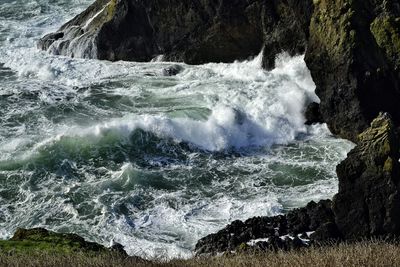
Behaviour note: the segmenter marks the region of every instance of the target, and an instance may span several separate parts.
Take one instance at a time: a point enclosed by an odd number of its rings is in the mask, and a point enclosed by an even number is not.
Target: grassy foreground
[[[131,257],[124,257],[116,253],[101,253],[97,254],[89,253],[68,253],[45,252],[38,250],[0,251],[0,266],[41,266],[45,267],[50,266],[94,266],[98,267],[115,266],[165,266],[169,267],[182,266],[204,266],[208,267],[215,266],[242,266],[246,267],[255,266],[277,266],[296,266],[300,267],[304,266],[319,266],[317,267],[329,266],[400,266],[400,245],[386,243],[381,241],[370,241],[353,244],[343,244],[331,247],[314,248],[291,252],[284,252],[256,254],[247,254],[231,256],[194,258],[189,260],[175,260],[168,262],[149,262]]]

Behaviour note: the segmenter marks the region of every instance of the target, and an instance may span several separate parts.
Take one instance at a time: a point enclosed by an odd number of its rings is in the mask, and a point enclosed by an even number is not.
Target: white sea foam
[[[210,64],[186,69],[178,78],[185,81],[168,90],[167,97],[171,96],[178,97],[199,92],[205,100],[211,113],[207,120],[196,120],[189,118],[170,118],[164,114],[154,115],[134,115],[130,114],[89,128],[70,129],[69,133],[92,134],[99,135],[113,129],[120,132],[124,136],[128,136],[133,130],[140,129],[151,132],[160,137],[171,138],[179,142],[182,141],[187,142],[205,150],[216,151],[233,148],[238,149],[247,147],[270,146],[274,144],[286,144],[293,141],[299,133],[306,133],[307,129],[304,125],[303,109],[308,102],[318,100],[313,91],[315,87],[309,73],[304,64],[302,56],[291,58],[284,56],[277,61],[278,68],[270,72],[262,70],[258,57],[254,61],[238,62],[231,64]],[[61,69],[49,73],[47,66],[44,71],[39,68],[39,76],[53,79],[65,70]],[[70,71],[77,68],[74,64],[75,60],[65,59],[62,64]],[[95,62],[104,73],[109,70],[108,64]],[[215,87],[211,84],[220,79],[226,80],[226,83],[221,83]],[[209,75],[208,79],[204,81],[203,74]],[[131,68],[131,63],[126,63],[127,69]],[[84,73],[83,75],[95,75],[95,73]],[[200,80],[197,75],[201,75]],[[186,88],[181,87],[186,84]]]
[[[132,62],[105,62],[52,56],[35,48],[35,42],[44,34],[53,31],[93,1],[89,0],[24,1],[18,0],[0,4],[0,62],[11,69],[10,77],[0,85],[0,92],[3,110],[0,131],[0,172],[2,191],[0,199],[0,237],[8,238],[17,227],[45,227],[52,230],[76,232],[88,239],[107,245],[114,241],[124,245],[130,254],[151,257],[191,257],[194,245],[198,239],[221,228],[234,219],[246,219],[253,216],[276,215],[290,208],[301,206],[311,200],[331,197],[338,190],[334,165],[346,156],[352,144],[332,137],[325,125],[304,127],[303,110],[308,102],[319,101],[314,92],[315,86],[305,65],[303,56],[289,57],[285,54],[278,56],[275,70],[266,71],[261,68],[261,54],[253,60],[228,64],[207,64],[199,66],[164,62],[138,63]],[[152,133],[162,140],[171,139],[177,143],[184,142],[198,149],[184,150],[183,155],[170,156],[171,161],[163,161],[163,150],[169,148],[157,143],[149,154],[124,154],[137,128]],[[184,69],[176,77],[163,77],[162,70],[172,64],[178,64]]]

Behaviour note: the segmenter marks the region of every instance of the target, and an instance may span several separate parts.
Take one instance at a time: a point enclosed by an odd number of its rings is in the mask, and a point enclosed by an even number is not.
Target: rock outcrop
[[[339,193],[334,197],[333,206],[333,210],[335,214],[335,221],[340,231],[346,239],[351,239],[377,236],[400,235],[400,165],[399,161],[400,153],[399,137],[396,132],[393,124],[388,114],[380,114],[366,131],[359,135],[359,144],[348,155],[347,159],[342,162],[337,168],[337,172],[339,179]]]
[[[117,60],[148,61],[160,55],[166,60],[198,64],[209,62],[229,62],[254,56],[263,49],[263,66],[268,69],[273,67],[276,54],[285,51],[292,55],[305,52],[305,59],[317,87],[316,92],[321,101],[319,106],[309,106],[310,123],[321,121],[326,122],[333,133],[358,143],[357,147],[349,153],[348,158],[336,168],[339,178],[339,192],[334,199],[332,209],[326,207],[313,216],[314,208],[307,207],[282,216],[271,218],[257,218],[244,222],[235,222],[218,233],[200,240],[196,249],[202,253],[232,250],[252,239],[269,238],[267,244],[261,242],[260,247],[290,247],[290,243],[282,243],[280,236],[288,234],[298,235],[305,231],[316,231],[310,239],[315,241],[341,237],[347,239],[376,236],[400,235],[400,216],[396,215],[400,209],[399,182],[399,138],[395,130],[400,124],[400,2],[396,0],[202,0],[185,1],[168,0],[97,0],[93,5],[55,32],[44,37],[37,43],[40,48],[55,54],[77,57]],[[165,75],[173,75],[175,70],[166,70]],[[381,111],[390,113],[391,117],[384,114],[378,115]]]
[[[318,103],[312,102],[307,107],[305,111],[305,116],[306,120],[305,124],[307,125],[311,125],[317,123],[322,123],[324,122],[323,119],[320,109],[320,105]]]
[[[307,65],[317,86],[316,92],[321,100],[320,108],[323,118],[333,133],[356,142],[358,134],[367,128],[370,122],[382,111],[390,113],[398,126],[400,122],[400,111],[398,107],[400,98],[400,90],[399,86],[400,76],[398,61],[400,33],[399,22],[400,7],[398,1],[384,0],[371,1],[365,0],[314,0],[315,7],[310,26],[310,34],[306,57]]]
[[[161,54],[165,60],[174,61],[183,61],[190,64],[198,64],[210,62],[232,62],[238,59],[244,59],[259,54],[263,47],[265,52],[264,64],[267,68],[273,66],[276,54],[286,51],[293,55],[299,53],[304,53],[307,43],[309,17],[311,16],[312,4],[311,0],[300,1],[296,0],[280,1],[240,0],[195,0],[191,1],[165,0],[97,0],[93,5],[60,28],[58,32],[47,35],[39,41],[38,47],[54,54],[76,57],[105,59],[107,60],[149,61]],[[295,21],[294,17],[301,18]]]
[[[107,254],[111,253],[123,257],[128,257],[122,245],[116,244],[109,248],[108,248],[96,243],[87,241],[83,238],[75,234],[61,233],[57,233],[41,228],[26,229],[18,228],[11,239],[7,240],[0,240],[0,250],[5,251],[10,250],[20,252],[33,251],[37,250],[45,252],[66,254],[71,253],[86,253]]]
[[[47,35],[39,41],[38,46],[52,53],[74,57],[95,58],[108,60],[149,61],[162,54],[167,61],[183,61],[190,64],[199,64],[209,62],[229,62],[255,56],[263,49],[263,66],[268,69],[274,66],[275,55],[283,51],[293,54],[306,53],[306,61],[317,87],[316,92],[321,100],[320,109],[323,118],[333,133],[353,141],[357,141],[357,135],[368,127],[369,123],[382,111],[390,113],[396,125],[400,125],[400,111],[397,107],[400,97],[400,5],[398,0],[270,0],[195,0],[191,1],[165,0],[97,0],[93,5],[60,28],[58,32]]]
[[[195,249],[197,254],[225,252],[235,251],[250,247],[250,245],[257,249],[265,250],[270,249],[274,250],[281,249],[286,250],[295,249],[308,246],[311,238],[311,243],[321,241],[320,237],[323,237],[325,241],[340,239],[340,235],[335,226],[333,213],[331,209],[331,201],[325,200],[318,203],[311,202],[304,208],[294,210],[285,215],[270,217],[255,217],[244,222],[240,221],[235,221],[217,233],[205,237],[198,241]],[[310,232],[315,232],[309,236]]]
[[[257,217],[244,222],[236,221],[217,233],[208,236],[200,240],[196,246],[197,253],[204,253],[227,252],[238,250],[253,240],[269,238],[254,244],[257,249],[288,249],[301,247],[296,238],[309,239],[307,245],[323,243],[334,240],[355,240],[373,237],[400,237],[400,140],[390,116],[382,112],[372,123],[370,127],[359,135],[359,144],[349,153],[348,158],[337,167],[337,171],[339,178],[339,191],[332,201],[311,202],[304,208],[294,210],[283,216],[271,217]],[[314,232],[309,236],[304,233]],[[287,234],[294,238],[287,239]]]

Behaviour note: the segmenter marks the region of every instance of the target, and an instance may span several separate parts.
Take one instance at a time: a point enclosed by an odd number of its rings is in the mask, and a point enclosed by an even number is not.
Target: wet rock
[[[92,6],[61,27],[58,32],[64,35],[60,38],[54,38],[54,34],[45,35],[38,43],[39,48],[43,49],[55,54],[87,58],[95,58],[108,60],[149,61],[159,55],[163,55],[164,60],[177,61],[183,61],[190,64],[200,64],[210,62],[231,62],[245,59],[258,55],[264,46],[264,66],[268,68],[273,67],[276,54],[286,51],[293,55],[305,52],[307,42],[308,24],[311,16],[312,0],[300,1],[292,0],[288,1],[234,0],[229,1],[221,0],[217,1],[207,0],[182,1],[150,0],[97,0]],[[302,19],[293,20],[294,16]]]
[[[318,203],[313,201],[307,204],[307,206],[303,208],[293,210],[287,214],[287,221],[289,233],[293,235],[297,235],[305,232],[315,231],[319,227],[324,224],[328,222],[334,222],[334,215],[332,211],[331,206],[332,202],[329,200],[323,200]]]
[[[342,137],[356,142],[358,134],[368,128],[369,124],[381,111],[388,112],[392,115],[397,126],[400,122],[400,108],[399,110],[400,88],[399,58],[400,52],[400,35],[398,20],[400,13],[398,1],[379,0],[375,1],[355,0],[319,0],[314,2],[314,11],[310,24],[310,35],[305,60],[317,87],[316,92],[321,101],[320,110],[324,120],[332,132]]]
[[[313,102],[308,105],[305,111],[306,125],[311,125],[317,123],[324,123],[322,115],[320,111],[320,108],[318,103]]]
[[[54,32],[56,33],[51,33],[46,36],[46,38],[43,38],[39,40],[37,46],[40,48],[46,49],[46,50],[55,42],[60,39],[64,37],[64,32]]]
[[[299,237],[299,238],[304,239],[308,239],[309,237],[306,232],[304,232],[300,234]]]
[[[299,249],[304,247],[308,247],[307,246],[300,238],[296,237],[295,238],[291,240],[289,246],[290,244],[289,248],[290,250],[294,250]]]
[[[279,250],[287,250],[287,241],[282,240],[281,238],[276,236],[272,236],[267,243],[266,241],[264,245],[264,250],[278,251]]]
[[[170,66],[163,69],[162,72],[163,76],[175,76],[180,73],[183,69],[183,67],[179,65],[172,65],[174,66]]]
[[[246,243],[254,239],[269,238],[279,234],[280,229],[284,234],[286,231],[286,224],[284,216],[277,216],[275,217],[258,217],[252,218],[244,222],[240,221],[234,221],[226,227],[218,232],[207,236],[199,240],[195,249],[198,254],[211,253],[224,252],[236,250],[239,245]]]
[[[320,243],[324,243],[331,242],[337,240],[341,240],[342,236],[338,229],[336,224],[333,222],[329,222],[324,224],[323,224],[317,228],[315,232],[311,234],[310,239],[311,239],[316,242]]]
[[[114,243],[109,249],[110,251],[115,252],[121,255],[125,255],[126,256],[127,254],[123,245],[119,243]]]
[[[396,1],[379,0],[375,1],[353,0],[303,0],[272,1],[254,0],[217,0],[170,1],[164,0],[97,0],[93,5],[60,28],[57,32],[46,35],[38,43],[38,47],[54,54],[74,57],[93,58],[108,60],[149,61],[162,54],[166,61],[181,61],[191,64],[201,64],[211,62],[231,62],[256,56],[263,49],[263,68],[273,69],[276,55],[284,51],[291,55],[306,54],[305,60],[317,87],[316,92],[321,101],[319,112],[314,104],[309,109],[308,123],[325,121],[333,133],[353,141],[357,141],[357,137],[381,111],[389,112],[392,116],[395,124],[400,126],[400,111],[397,107],[400,99],[400,6]]]
[[[333,203],[333,209],[337,226],[345,239],[355,239],[376,236],[392,235],[396,236],[400,236],[400,199],[399,180],[400,176],[399,155],[399,138],[392,121],[388,114],[381,113],[371,124],[370,128],[359,135],[359,143],[348,155],[347,159],[342,162],[337,168],[337,172],[339,180],[339,192],[335,197]]]
[[[276,57],[276,56],[284,51],[288,52],[291,56],[304,54],[306,50],[308,42],[309,26],[313,10],[313,5],[312,1],[304,0],[306,1],[292,0],[286,1],[274,0],[272,1],[265,1],[266,8],[262,10],[264,39],[264,46],[263,67],[266,69],[273,69]]]
[[[286,215],[271,217],[258,217],[252,218],[244,222],[238,221],[234,222],[215,234],[212,234],[199,240],[195,249],[197,254],[225,252],[240,250],[240,245],[255,242],[255,248],[261,250],[286,250],[295,249],[307,246],[296,236],[303,233],[317,230],[322,226],[328,223],[334,223],[333,213],[331,209],[331,201],[325,200],[318,203],[312,202],[303,208],[294,210]],[[268,238],[268,241],[263,240]],[[288,234],[292,237],[291,239]]]

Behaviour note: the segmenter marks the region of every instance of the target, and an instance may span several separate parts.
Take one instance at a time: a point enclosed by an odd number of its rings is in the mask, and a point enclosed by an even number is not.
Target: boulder
[[[163,69],[162,72],[163,76],[175,76],[181,72],[183,71],[183,67],[179,65],[171,65],[173,66],[169,66]]]
[[[322,200],[318,203],[313,201],[308,203],[306,207],[301,208],[291,211],[286,215],[287,221],[288,233],[296,236],[305,232],[310,232],[315,231],[322,225],[329,222],[334,222],[334,215],[332,211],[331,206],[332,202],[329,200]]]
[[[64,25],[55,33],[51,33],[43,37],[38,43],[38,47],[54,54],[74,57],[95,58],[113,61],[119,60],[136,61],[149,61],[162,54],[165,61],[183,61],[189,64],[200,64],[210,62],[232,62],[236,60],[247,59],[259,54],[264,49],[264,66],[268,68],[273,67],[276,54],[285,51],[291,54],[304,53],[307,43],[308,25],[312,11],[312,0],[267,1],[259,0],[195,0],[191,1],[165,0],[98,0],[86,10]],[[295,21],[295,17],[301,18]]]
[[[399,181],[400,177],[399,150],[399,138],[392,121],[388,114],[381,113],[371,124],[370,128],[359,135],[359,143],[348,155],[347,159],[337,166],[337,172],[339,180],[339,193],[334,197],[333,204],[333,209],[337,226],[344,238],[349,239],[354,239],[379,236],[385,236],[389,235],[396,236],[400,236],[400,194]]]
[[[327,200],[323,200],[318,203],[314,202],[310,202],[306,207],[291,211],[286,215],[271,217],[257,217],[249,219],[244,222],[240,221],[235,221],[218,232],[207,236],[199,240],[195,248],[196,254],[211,254],[235,251],[240,251],[244,247],[248,250],[248,244],[260,240],[268,239],[268,241],[260,241],[255,243],[254,248],[260,250],[287,250],[296,249],[307,246],[306,244],[297,237],[306,232],[318,231],[322,232],[331,231],[331,227],[326,231],[327,225],[334,224],[334,217],[331,208],[331,201]],[[332,234],[331,238],[337,238],[337,235]],[[322,227],[324,229],[318,230]]]
[[[314,241],[315,243],[326,244],[329,242],[336,241],[340,241],[342,238],[342,236],[338,229],[336,224],[333,222],[327,222],[318,227],[315,232],[314,232],[310,235],[310,239]]]

